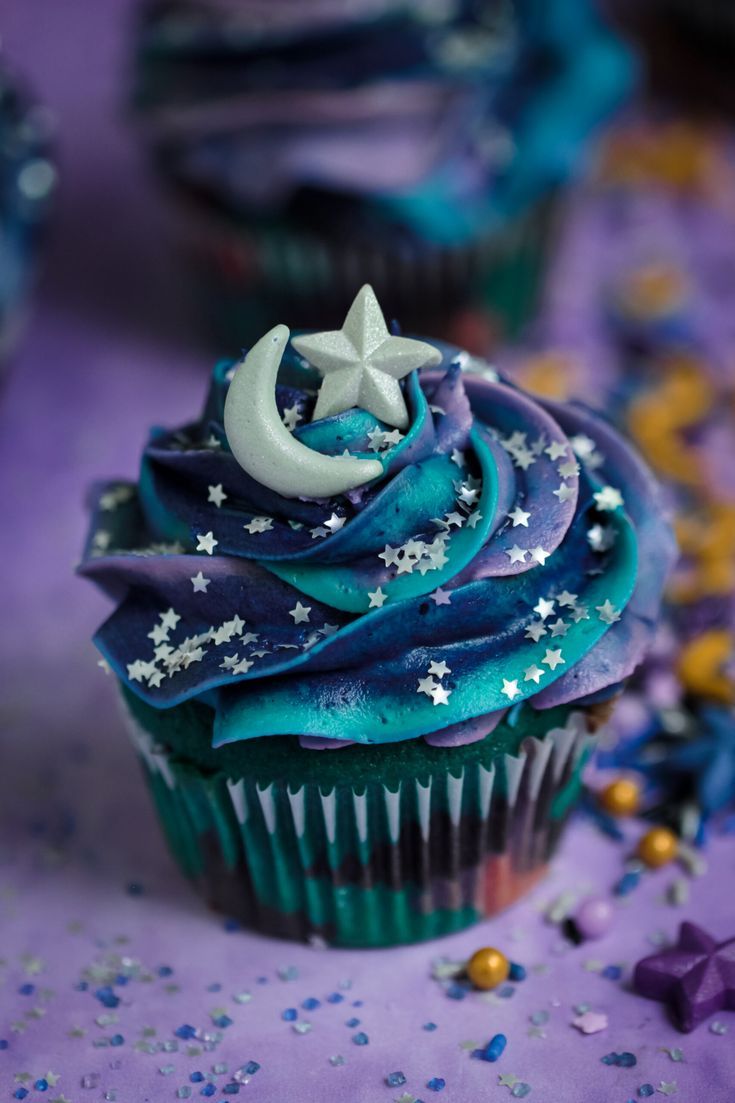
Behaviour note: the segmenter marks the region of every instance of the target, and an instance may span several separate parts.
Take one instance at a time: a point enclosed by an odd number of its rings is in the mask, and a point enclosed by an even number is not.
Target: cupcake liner
[[[323,325],[340,325],[357,288],[368,282],[406,331],[430,331],[446,337],[456,315],[469,307],[484,310],[497,317],[508,336],[518,331],[529,318],[536,303],[555,204],[550,199],[483,237],[462,246],[444,247],[421,241],[396,240],[382,245],[358,236],[355,240],[332,239],[273,225],[234,227],[224,220],[188,211],[181,221],[181,237],[209,322],[218,334],[232,344],[253,342],[271,325],[288,316],[293,328],[309,328],[317,316]]]
[[[580,787],[580,773],[594,742],[584,710],[570,711],[564,727],[553,728],[541,738],[519,735],[516,754],[493,754],[491,744],[484,759],[402,780],[392,788],[376,780],[359,786],[343,784],[325,790],[313,782],[291,787],[281,780],[261,785],[256,777],[228,777],[224,773],[206,772],[158,744],[130,718],[130,728],[161,822],[176,860],[213,907],[266,934],[301,940],[318,939],[340,946],[380,946],[417,941],[457,931],[513,902],[543,875]]]

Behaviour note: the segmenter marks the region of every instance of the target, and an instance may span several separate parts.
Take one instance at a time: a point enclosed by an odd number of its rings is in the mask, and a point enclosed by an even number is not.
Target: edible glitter
[[[440,1092],[446,1087],[446,1081],[440,1077],[434,1077],[427,1081],[426,1087],[433,1092]]]
[[[208,1083],[200,1090],[200,1095],[206,1097],[210,1097],[215,1094],[216,1090],[217,1090],[214,1084]]]
[[[338,992],[334,992],[327,996],[327,1002],[331,1004],[336,1004],[344,1001],[344,997],[342,994]]]
[[[437,1029],[437,1024],[432,1022],[428,1022],[422,1025],[422,1029],[429,1032],[433,1031]]]
[[[709,1028],[711,1033],[718,1035],[723,1035],[727,1033],[728,1029],[727,1025],[717,1020],[715,1020],[710,1024]]]
[[[644,1098],[650,1097],[654,1094],[655,1090],[652,1084],[648,1083],[643,1083],[638,1089],[638,1096]]]
[[[353,1043],[359,1046],[363,1046],[369,1044],[369,1038],[367,1034],[363,1032],[359,1032],[352,1036]]]
[[[290,1008],[283,1011],[281,1017],[283,1021],[292,1022],[297,1019],[298,1015],[298,1011],[294,1008]]]
[[[329,1058],[329,1062],[333,1067],[337,1067],[341,1066],[345,1064],[345,1058],[340,1055],[334,1055]]]
[[[354,1028],[360,1025],[360,1020],[354,1017],[347,1020],[344,1024],[349,1028]]]
[[[406,1083],[406,1077],[402,1071],[398,1071],[388,1074],[385,1078],[385,1083],[390,1087],[397,1087]]]
[[[183,1086],[178,1088],[176,1094],[178,1098],[190,1098],[192,1094],[192,1089],[187,1086]]]
[[[312,1024],[306,1021],[303,1021],[294,1023],[292,1028],[295,1033],[302,1035],[309,1032],[312,1028]]]
[[[525,967],[519,963],[511,962],[508,976],[509,980],[516,982],[522,981],[526,979],[527,973]]]
[[[531,1086],[527,1083],[522,1081],[515,1084],[511,1089],[510,1095],[515,1098],[524,1098],[531,1093]]]

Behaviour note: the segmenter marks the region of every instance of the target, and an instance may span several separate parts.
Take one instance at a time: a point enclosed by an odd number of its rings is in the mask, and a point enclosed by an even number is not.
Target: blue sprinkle
[[[219,982],[215,982],[207,986],[207,991],[215,993],[222,990],[222,986]]]
[[[0,1050],[5,1050],[8,1048],[9,1044],[7,1040],[5,1039],[0,1039]]]
[[[402,1071],[397,1071],[389,1074],[385,1079],[387,1086],[394,1087],[400,1086],[406,1083],[406,1078]]]
[[[620,965],[607,965],[602,971],[601,975],[607,979],[614,980],[618,980],[622,976],[623,970]]]
[[[213,1019],[214,1025],[221,1029],[224,1029],[232,1025],[234,1020],[230,1016],[223,1014]]]
[[[120,1001],[119,997],[117,997],[110,986],[103,986],[95,991],[95,996],[106,1008],[115,1008],[119,1005]]]
[[[173,968],[169,966],[164,965],[159,967],[157,971],[160,977],[167,977],[173,975]]]
[[[646,1098],[652,1096],[655,1091],[654,1087],[649,1083],[644,1083],[639,1087],[637,1092],[638,1096]]]
[[[607,1065],[617,1065],[618,1055],[614,1053],[611,1053],[606,1055],[601,1058],[601,1062]]]
[[[301,1005],[304,1010],[310,1011],[318,1008],[322,1005],[319,1000],[313,997],[311,997],[304,1000]]]
[[[124,1037],[120,1033],[113,1035],[110,1039],[110,1045],[114,1047],[122,1046],[124,1043]]]
[[[237,1082],[233,1081],[224,1086],[222,1090],[224,1094],[229,1095],[234,1095],[239,1093],[240,1086]]]
[[[196,1036],[196,1029],[189,1024],[183,1024],[174,1031],[175,1036],[183,1040],[188,1040]]]
[[[360,1025],[360,1020],[354,1017],[347,1020],[344,1024],[349,1028],[354,1028]]]
[[[123,986],[127,984],[129,980],[129,977],[123,974],[118,974],[115,979],[114,984],[119,986]]]
[[[355,1000],[357,1001],[353,1001],[352,1006],[358,1008],[364,1005],[362,1000]]]
[[[360,1032],[352,1036],[352,1040],[354,1044],[361,1046],[367,1045],[369,1042],[369,1037],[364,1032]]]
[[[205,1081],[205,1076],[202,1072],[197,1070],[190,1074],[189,1078],[192,1083],[200,1083]]]
[[[48,1088],[48,1081],[44,1078],[40,1078],[34,1082],[34,1089],[40,1092],[45,1092]]]
[[[25,1088],[19,1087],[13,1094],[13,1098],[20,1100],[24,1099],[29,1093]]]
[[[281,1016],[282,1020],[289,1022],[295,1021],[298,1016],[298,1012],[296,1008],[290,1008],[283,1011]]]
[[[448,986],[446,993],[447,997],[456,1000],[462,1000],[468,995],[468,988],[465,986],[454,982]]]
[[[525,1082],[517,1082],[511,1090],[511,1095],[515,1098],[524,1098],[530,1094],[531,1090],[531,1086]]]
[[[483,1059],[492,1063],[498,1060],[506,1048],[507,1042],[507,1038],[504,1034],[499,1033],[492,1038],[483,1051]]]
[[[331,1004],[336,1004],[344,1001],[344,997],[341,993],[335,992],[327,996],[327,1002]]]
[[[260,1069],[260,1065],[257,1061],[251,1060],[244,1065],[242,1070],[244,1074],[249,1075],[253,1075]]]
[[[614,893],[619,896],[625,896],[631,893],[640,884],[641,875],[636,871],[627,871],[614,886]]]
[[[20,986],[18,990],[19,994],[24,995],[32,995],[35,990],[35,985],[31,983],[25,983]]]
[[[260,976],[262,977],[258,977],[256,983],[260,984],[264,984],[268,983],[268,977],[264,976]]]
[[[627,1068],[637,1066],[637,1059],[634,1054],[627,1052],[623,1052],[618,1057],[618,1066]]]
[[[200,1095],[206,1097],[210,1097],[215,1094],[216,1090],[217,1090],[214,1084],[208,1083],[200,1090]]]
[[[432,1091],[439,1092],[443,1090],[446,1085],[446,1081],[440,1077],[434,1077],[427,1082],[426,1087]]]
[[[509,970],[508,979],[511,981],[517,982],[525,980],[527,975],[525,967],[518,963],[511,962]]]
[[[437,1029],[437,1024],[432,1022],[428,1022],[423,1025],[422,1029],[429,1032],[433,1031]]]
[[[513,986],[509,985],[505,985],[499,989],[496,994],[501,998],[508,999],[514,996],[516,990]]]
[[[85,981],[80,981],[74,985],[74,989],[78,991],[84,991],[88,990],[89,984]]]

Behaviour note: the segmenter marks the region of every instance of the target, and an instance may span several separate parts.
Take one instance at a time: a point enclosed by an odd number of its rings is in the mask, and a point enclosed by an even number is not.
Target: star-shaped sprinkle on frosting
[[[295,624],[306,623],[310,620],[311,607],[304,606],[300,601],[297,601],[295,608],[289,611],[289,615],[293,617]]]
[[[511,565],[518,563],[525,563],[526,557],[528,553],[526,549],[522,549],[516,544],[511,548],[505,549],[505,554],[508,555]]]
[[[561,649],[547,649],[542,661],[544,664],[549,666],[550,670],[554,671],[558,665],[564,664],[566,662],[563,658]]]
[[[435,347],[424,342],[390,335],[375,294],[368,284],[358,292],[341,330],[300,336],[292,339],[292,346],[316,367],[324,377],[314,412],[314,419],[329,417],[357,406],[370,412],[387,424],[403,428],[408,425],[408,413],[398,381],[415,369],[440,363],[442,354]]]
[[[601,605],[595,607],[600,621],[610,626],[620,620],[620,613],[608,599]]]
[[[557,441],[553,441],[544,451],[551,461],[554,462],[568,455],[568,447],[566,442]]]
[[[214,536],[213,532],[209,531],[207,534],[196,534],[197,544],[196,551],[202,551],[211,556],[218,542]]]
[[[619,490],[610,486],[604,486],[601,490],[592,494],[599,511],[612,511],[623,506],[623,499]]]
[[[382,590],[379,586],[374,592],[368,592],[369,602],[369,608],[381,608],[386,600],[387,596]]]
[[[451,671],[447,664],[443,660],[439,662],[432,661],[429,666],[429,674],[433,675],[439,678],[441,678],[450,673]]]
[[[219,508],[228,496],[223,489],[222,484],[208,485],[208,502],[214,504]]]
[[[451,601],[451,592],[444,590],[440,587],[439,587],[429,595],[434,602],[436,606],[450,605]]]
[[[509,680],[504,678],[503,681],[502,693],[507,696],[510,701],[514,700],[515,697],[521,694],[517,680]]]
[[[512,522],[513,527],[523,526],[528,528],[528,522],[531,516],[530,512],[524,511],[518,505],[512,512],[507,514],[507,515]]]
[[[541,678],[546,672],[542,669],[534,664],[533,664],[524,670],[524,681],[532,681],[536,684],[539,684]]]
[[[448,704],[450,695],[452,691],[446,688],[441,685],[437,685],[434,689],[431,694],[434,706]]]
[[[265,516],[254,517],[242,527],[250,534],[258,534],[272,530],[273,526],[273,518]]]
[[[204,576],[201,570],[189,580],[192,584],[194,593],[206,593],[211,580]]]

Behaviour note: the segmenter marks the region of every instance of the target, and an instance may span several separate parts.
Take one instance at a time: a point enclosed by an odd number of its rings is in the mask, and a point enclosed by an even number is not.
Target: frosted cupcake
[[[653,481],[643,464],[607,425],[580,408],[535,401],[460,350],[390,334],[371,288],[364,287],[339,331],[295,336],[281,325],[266,334],[239,364],[217,364],[201,418],[179,429],[151,434],[137,484],[106,484],[96,492],[93,523],[82,570],[118,602],[95,641],[121,683],[135,741],[166,835],[180,864],[214,906],[265,932],[296,938],[318,936],[337,945],[383,945],[427,938],[460,929],[510,903],[543,873],[576,797],[593,730],[649,646],[674,545]]]

